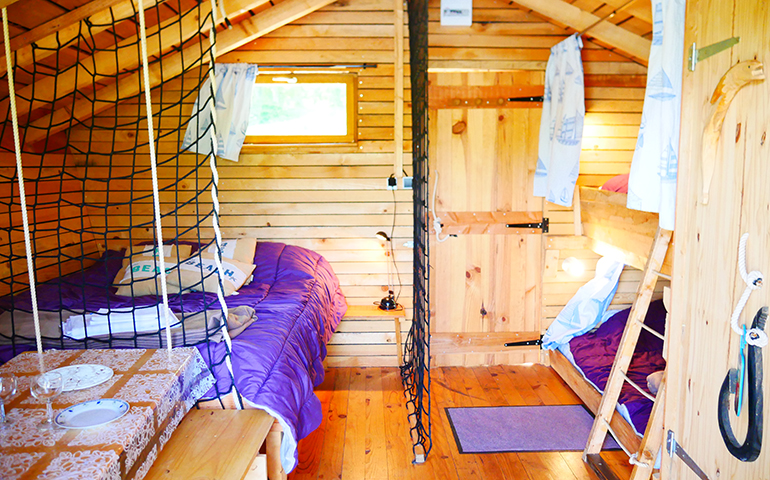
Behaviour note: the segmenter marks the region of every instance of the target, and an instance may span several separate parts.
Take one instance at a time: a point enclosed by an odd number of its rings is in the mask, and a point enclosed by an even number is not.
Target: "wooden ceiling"
[[[72,115],[82,121],[97,113],[91,102],[69,96],[76,91],[92,97],[107,108],[119,91],[121,97],[141,91],[136,53],[121,55],[90,51],[88,46],[71,47],[42,59],[43,50],[37,50],[34,62],[41,76],[37,78],[24,71],[33,63],[31,43],[51,47],[51,53],[56,52],[56,32],[61,42],[76,36],[82,20],[88,18],[92,25],[104,24],[104,27],[92,27],[95,43],[100,48],[136,41],[138,23],[134,17],[110,27],[110,7],[115,17],[129,17],[135,10],[139,0],[0,0],[0,6],[7,5],[12,48],[19,67],[15,83],[19,98],[19,112],[34,112],[22,118],[22,125],[38,125],[41,129],[28,132],[25,143],[35,142],[57,131],[46,127],[51,121],[55,124]],[[584,29],[617,10],[613,17],[594,26],[586,36],[601,45],[640,64],[646,65],[653,30],[650,0],[637,0],[629,4],[627,0],[576,0],[569,2],[561,0],[500,0],[501,7],[516,10],[537,19],[541,18],[553,25],[564,35]],[[331,3],[335,0],[226,0],[224,4],[234,28],[228,29],[222,25],[217,36],[217,54],[222,55]],[[150,45],[150,55],[155,59],[162,58],[157,67],[163,66],[165,79],[174,71],[189,67],[183,59],[182,50],[198,48],[199,43],[206,40],[204,35],[197,35],[197,19],[174,35],[165,35],[162,45]],[[200,8],[203,16],[210,11],[210,1],[203,0],[198,8],[197,0],[144,0],[148,32],[178,20],[188,10]],[[7,105],[7,82],[0,82],[0,112],[5,112]],[[0,54],[0,74],[5,74],[6,66],[4,54]],[[32,90],[40,101],[32,105],[23,98],[31,98]],[[101,76],[94,77],[89,65],[98,65]],[[495,23],[494,19],[476,20],[484,26]],[[45,103],[55,98],[62,99],[57,104]],[[153,86],[159,83],[161,76],[156,74]],[[357,0],[340,0],[349,3]]]

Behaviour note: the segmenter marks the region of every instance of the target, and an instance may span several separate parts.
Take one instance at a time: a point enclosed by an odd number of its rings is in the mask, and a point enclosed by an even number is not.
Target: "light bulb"
[[[574,277],[579,277],[584,273],[585,269],[584,265],[575,257],[569,257],[564,260],[562,264],[562,268],[565,272]]]

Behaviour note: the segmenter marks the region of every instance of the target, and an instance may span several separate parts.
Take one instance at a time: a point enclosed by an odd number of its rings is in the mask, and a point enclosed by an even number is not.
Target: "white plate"
[[[60,426],[65,428],[78,429],[100,426],[120,418],[127,413],[130,407],[128,403],[122,400],[116,399],[100,399],[80,403],[66,409],[58,414],[55,419],[55,423]]]
[[[52,372],[58,372],[62,375],[63,383],[62,392],[86,389],[103,383],[110,379],[114,373],[112,369],[106,366],[90,364],[84,364],[82,365],[75,365],[57,368]]]

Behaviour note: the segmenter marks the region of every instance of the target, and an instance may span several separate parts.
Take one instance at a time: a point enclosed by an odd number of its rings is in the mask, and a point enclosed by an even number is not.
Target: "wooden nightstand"
[[[399,304],[399,308],[395,310],[383,310],[375,305],[350,305],[344,317],[345,319],[366,320],[381,320],[384,318],[392,318],[394,322],[396,344],[397,348],[398,366],[403,365],[403,356],[401,330],[401,320],[405,320],[405,308]]]

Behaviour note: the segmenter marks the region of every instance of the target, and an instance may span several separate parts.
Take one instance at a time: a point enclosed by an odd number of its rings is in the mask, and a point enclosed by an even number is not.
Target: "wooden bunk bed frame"
[[[627,194],[601,190],[589,187],[579,187],[575,200],[579,206],[579,216],[583,234],[590,239],[589,248],[599,255],[612,257],[640,270],[644,270],[658,229],[658,214],[628,209],[626,205]],[[567,359],[559,350],[549,350],[549,362],[553,368],[581,399],[588,408],[596,415],[603,397]],[[633,453],[639,451],[643,438],[637,435],[632,425],[615,410],[609,424],[620,442]],[[673,240],[660,271],[661,277],[670,279]]]

